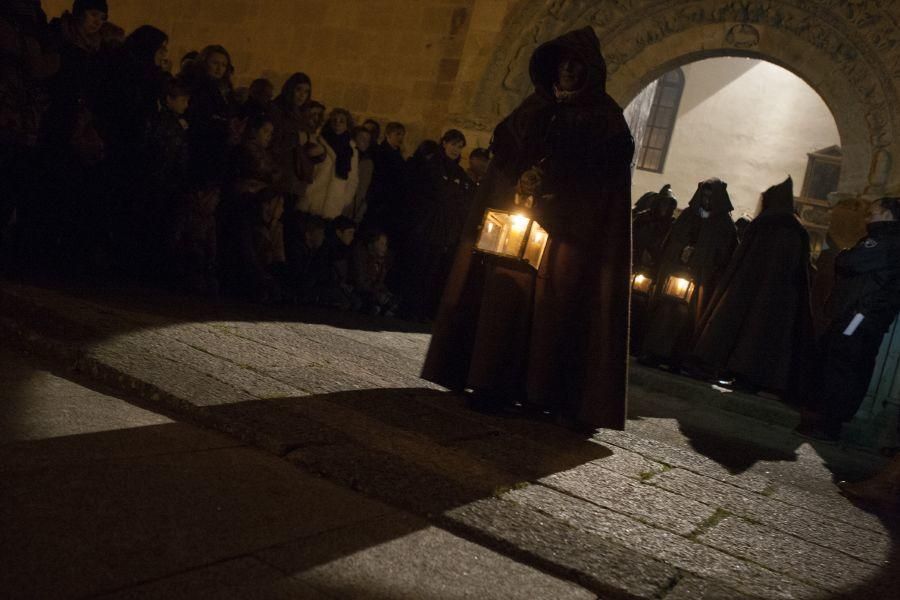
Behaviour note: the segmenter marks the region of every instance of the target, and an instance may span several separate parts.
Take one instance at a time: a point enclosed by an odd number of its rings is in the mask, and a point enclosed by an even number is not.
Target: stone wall
[[[240,84],[263,74],[279,84],[293,71],[304,70],[314,78],[316,96],[330,106],[343,105],[359,115],[401,120],[410,124],[412,142],[424,136],[436,136],[449,124],[468,132],[471,145],[487,143],[492,127],[531,90],[526,70],[530,54],[538,44],[576,27],[593,26],[600,36],[609,68],[609,93],[623,105],[628,103],[642,88],[672,68],[714,56],[744,56],[768,60],[798,74],[822,96],[837,121],[846,158],[841,191],[849,196],[900,192],[900,3],[869,0],[110,0],[112,20],[129,29],[148,21],[171,33],[173,55],[211,43],[221,42],[233,52]],[[67,0],[43,0],[48,13],[57,14],[69,4]]]
[[[442,133],[467,44],[479,45],[485,26],[499,30],[506,4],[503,0],[162,0],[110,0],[110,20],[130,31],[147,22],[169,33],[171,53],[174,63],[189,50],[215,43],[224,45],[230,52],[236,67],[235,82],[243,86],[259,76],[270,78],[278,87],[294,71],[308,72],[314,83],[314,96],[330,107],[343,106],[359,117],[375,117],[383,122],[396,119],[409,125],[411,141]],[[51,17],[72,6],[67,0],[43,0],[44,8]],[[472,28],[473,14],[478,24]],[[475,48],[469,51],[474,55],[480,52]]]

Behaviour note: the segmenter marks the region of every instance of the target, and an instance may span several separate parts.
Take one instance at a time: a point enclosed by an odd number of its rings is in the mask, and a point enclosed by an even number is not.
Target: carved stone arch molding
[[[820,94],[831,109],[840,132],[845,160],[840,190],[848,195],[900,193],[900,172],[893,157],[900,155],[900,106],[897,84],[900,73],[900,3],[864,0],[521,0],[512,10],[479,86],[469,102],[466,121],[489,128],[519,103],[532,90],[527,71],[529,57],[536,46],[574,28],[590,25],[598,32],[608,64],[608,92],[624,106],[647,84],[671,69],[706,57],[741,56],[764,59],[786,68],[803,79]]]

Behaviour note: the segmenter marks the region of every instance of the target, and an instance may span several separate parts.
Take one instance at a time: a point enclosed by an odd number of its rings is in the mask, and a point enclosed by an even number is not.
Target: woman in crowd
[[[194,62],[185,69],[184,77],[191,91],[191,100],[186,116],[190,125],[192,164],[192,176],[198,181],[220,181],[224,174],[230,133],[229,121],[234,111],[231,76],[233,69],[230,56],[224,46],[212,45],[203,49]]]
[[[350,113],[344,109],[336,108],[331,111],[327,123],[323,126],[320,136],[326,151],[325,160],[316,166],[313,181],[307,189],[305,198],[299,203],[302,211],[330,220],[345,213],[352,204],[359,182],[359,153],[352,142],[352,134],[353,122]]]
[[[293,74],[284,84],[280,93],[272,103],[271,114],[274,125],[274,136],[272,146],[272,151],[281,173],[280,187],[288,196],[288,209],[293,210],[300,198],[304,196],[312,176],[313,165],[304,157],[303,145],[308,139],[304,140],[307,129],[307,117],[305,109],[311,100],[312,86],[310,78],[306,74],[298,72]]]
[[[51,95],[54,103],[64,102],[66,98],[84,98],[93,96],[93,87],[98,76],[95,62],[101,49],[102,41],[101,29],[108,18],[109,11],[106,0],[75,0],[71,12],[66,12],[60,17],[52,20],[50,24],[50,47],[59,54],[59,69],[51,84]]]

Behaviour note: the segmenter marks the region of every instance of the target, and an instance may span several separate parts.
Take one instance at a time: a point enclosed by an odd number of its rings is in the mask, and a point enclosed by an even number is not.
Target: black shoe
[[[597,432],[598,428],[592,425],[586,424],[573,417],[567,415],[559,414],[556,418],[556,422],[558,425],[578,434],[584,435],[588,437],[593,437]]]
[[[807,424],[800,424],[794,431],[799,437],[813,441],[829,444],[836,444],[840,438],[840,434],[830,430],[824,427]]]

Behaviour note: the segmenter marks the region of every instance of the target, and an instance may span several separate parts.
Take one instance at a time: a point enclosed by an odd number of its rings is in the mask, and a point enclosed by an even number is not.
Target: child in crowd
[[[329,277],[326,253],[323,247],[326,237],[326,222],[318,217],[296,212],[289,216],[285,229],[285,247],[287,254],[286,281],[297,304],[318,304]]]
[[[351,266],[351,272],[355,294],[359,300],[362,311],[375,315],[393,316],[400,304],[400,298],[388,289],[386,281],[391,265],[388,236],[383,232],[375,231],[366,243],[358,244],[354,247]]]

